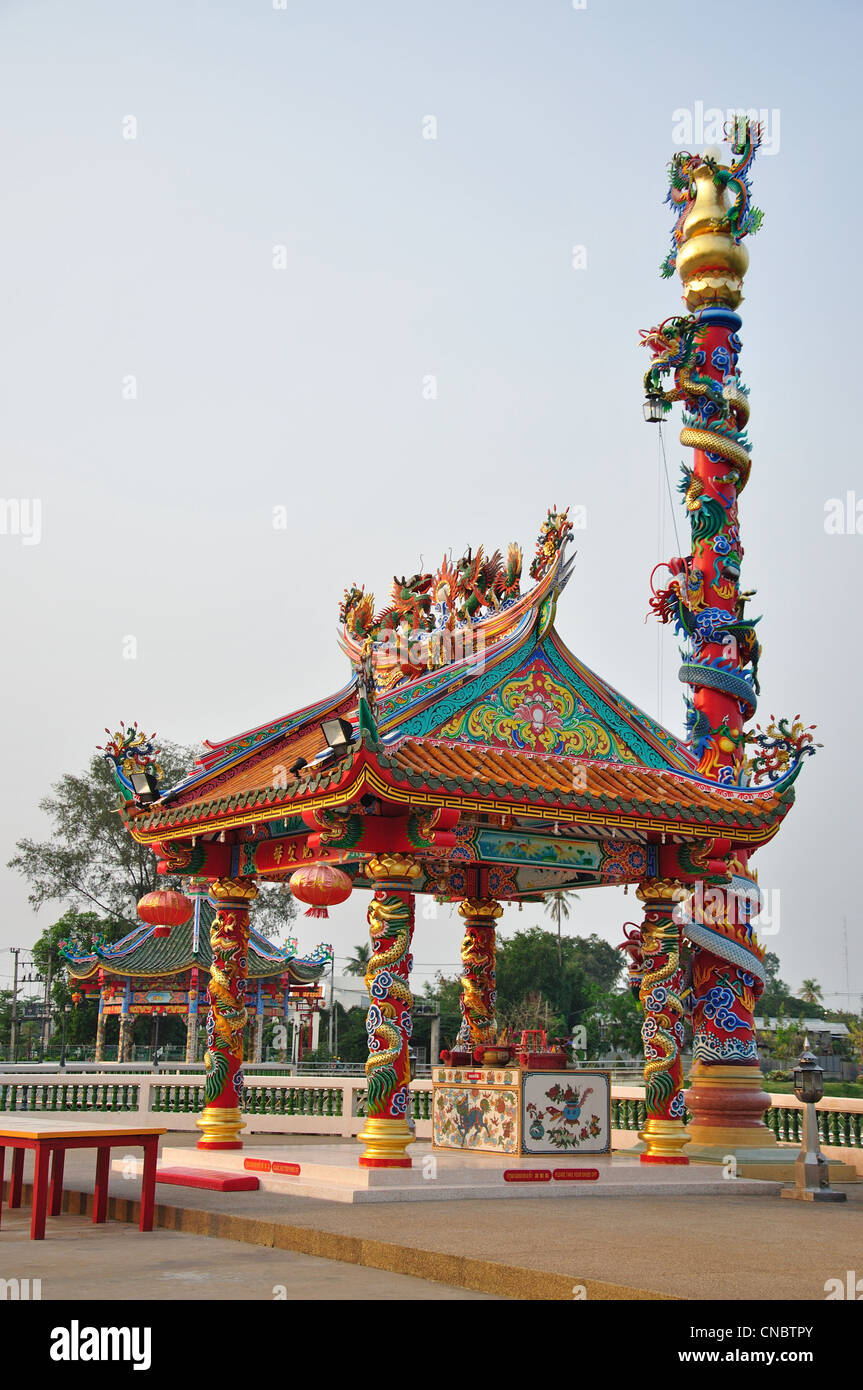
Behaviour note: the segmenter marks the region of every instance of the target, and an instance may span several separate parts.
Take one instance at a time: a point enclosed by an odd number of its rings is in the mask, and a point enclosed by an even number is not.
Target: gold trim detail
[[[400,880],[410,883],[420,877],[423,871],[421,863],[412,855],[399,853],[380,853],[371,858],[365,866],[365,874],[369,879]]]
[[[494,925],[495,921],[503,915],[503,909],[500,903],[493,899],[487,898],[471,898],[462,900],[458,908],[459,914],[469,923],[474,923],[478,925]]]
[[[240,1143],[240,1133],[246,1126],[239,1108],[206,1106],[202,1113],[196,1119],[195,1123],[202,1131],[199,1146],[205,1147],[209,1145],[220,1146],[227,1143]]]
[[[644,1157],[653,1158],[677,1159],[683,1156],[682,1151],[689,1142],[690,1136],[684,1125],[682,1120],[671,1120],[655,1117],[648,1117],[643,1130],[639,1131],[638,1137],[645,1143]]]
[[[415,1141],[416,1136],[404,1119],[369,1117],[358,1137],[366,1146],[359,1160],[360,1166],[409,1166],[410,1159],[406,1152],[407,1147]]]
[[[213,880],[209,883],[208,894],[219,902],[220,907],[230,902],[241,904],[253,901],[258,896],[258,888],[254,878],[222,878]]]

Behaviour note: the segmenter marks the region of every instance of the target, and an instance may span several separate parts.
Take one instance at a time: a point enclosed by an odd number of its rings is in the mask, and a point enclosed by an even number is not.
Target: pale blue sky
[[[448,546],[532,544],[549,503],[585,505],[588,519],[557,625],[569,646],[617,687],[678,730],[683,718],[675,646],[667,637],[659,698],[654,625],[644,625],[651,567],[674,551],[669,517],[658,531],[656,436],[642,423],[639,331],[679,309],[679,286],[658,277],[671,223],[663,201],[677,108],[766,108],[777,150],[755,163],[754,190],[766,223],[750,245],[741,366],[752,391],[753,474],[741,502],[745,586],[759,589],[752,612],[763,612],[762,715],[801,712],[827,745],[803,771],[798,802],[777,842],[757,857],[764,889],[779,894],[781,929],[770,941],[791,984],[813,974],[828,991],[846,989],[840,923],[848,916],[851,986],[863,990],[856,868],[861,749],[855,703],[862,673],[857,634],[863,536],[824,534],[824,502],[863,487],[852,409],[859,393],[856,349],[860,10],[855,4],[760,3],[724,13],[681,3],[447,0],[431,4],[248,0],[231,3],[0,2],[0,362],[2,497],[41,499],[41,544],[0,534],[4,625],[2,863],[19,835],[44,833],[36,802],[62,771],[83,768],[106,723],[133,718],[178,741],[225,737],[340,687],[347,673],[334,636],[342,587],[363,579],[381,595],[392,574],[435,563]],[[418,980],[458,960],[459,924],[447,917],[416,932]],[[613,890],[584,896],[577,925],[616,940],[636,901]],[[31,943],[38,930],[21,881],[2,870],[2,945]],[[331,920],[342,955],[364,933],[361,895]],[[289,505],[291,529],[273,530],[272,509]],[[505,929],[536,919],[536,910],[506,914]],[[673,429],[667,438],[674,474],[682,455]],[[587,269],[572,269],[572,246],[586,247]],[[125,636],[137,637],[138,659],[123,660]],[[437,400],[422,399],[426,375],[437,377]],[[273,269],[273,246],[285,246],[286,270]],[[437,140],[422,139],[426,116],[437,119]],[[136,377],[137,400],[122,399],[126,376]]]

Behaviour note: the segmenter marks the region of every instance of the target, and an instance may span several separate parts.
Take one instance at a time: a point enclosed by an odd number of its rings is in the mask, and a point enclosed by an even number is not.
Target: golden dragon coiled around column
[[[402,1051],[403,1029],[393,1021],[397,1016],[396,1000],[411,1009],[413,998],[407,983],[390,968],[401,964],[407,957],[410,941],[410,907],[404,900],[394,895],[389,895],[382,899],[374,899],[369,909],[369,930],[374,945],[380,938],[395,937],[390,946],[372,954],[365,979],[371,1002],[368,1017],[369,1035],[385,1045],[377,1051],[371,1052],[366,1062],[369,1107],[378,1106],[383,1097],[395,1090],[399,1082],[396,1063]]]
[[[210,969],[209,991],[214,1010],[214,1017],[216,1038],[226,1050],[236,1057],[242,1058],[242,1035],[248,1017],[246,1008],[242,1001],[238,1002],[232,986],[232,971],[236,973],[234,959],[241,950],[240,944],[227,930],[224,934],[220,932],[212,938],[213,958]],[[225,965],[224,971],[217,962],[216,954]],[[225,928],[231,927],[232,923],[228,921]]]
[[[711,418],[685,417],[680,436],[681,445],[725,458],[736,472],[738,493],[746,486],[751,468],[751,459],[744,435],[750,412],[748,396],[736,377],[730,376],[721,387],[716,380],[698,374],[696,360],[698,345],[704,330],[694,317],[674,316],[657,327],[640,333],[644,344],[655,356],[644,378],[645,394],[658,397],[669,406],[678,401],[695,403],[706,398],[719,413]],[[675,386],[667,391],[661,385],[662,375],[671,371],[675,372]]]
[[[241,1063],[243,1055],[243,1032],[247,1019],[247,1011],[240,995],[232,989],[232,981],[237,973],[235,959],[244,948],[231,932],[236,920],[232,913],[225,913],[222,924],[211,934],[212,958],[210,969],[209,986],[210,1009],[207,1024],[207,1049],[204,1055],[205,1077],[205,1097],[208,1103],[214,1101],[220,1093],[229,1069],[228,1057],[232,1057]]]
[[[664,1009],[652,1015],[656,1024],[656,1031],[648,1039],[654,1048],[662,1051],[663,1056],[646,1061],[644,1071],[647,1093],[648,1106],[667,1103],[675,1089],[671,1072],[678,1054],[678,1046],[670,1031],[674,1021],[668,1014],[682,1017],[684,1012],[682,1002],[673,990],[667,987]],[[669,951],[666,963],[662,966],[643,973],[640,985],[640,1002],[647,1011],[647,1000],[655,985],[660,985],[674,976],[679,966],[679,953],[675,943]],[[653,951],[662,950],[662,944],[651,937],[644,940],[643,957],[650,957]]]
[[[472,968],[475,974],[487,978],[491,966],[493,975],[494,953],[484,946],[477,937],[468,931],[463,941],[461,951],[461,959],[466,972],[461,978],[462,994],[462,1012],[474,1042],[478,1040],[479,1034],[493,1025],[494,1010],[489,1011],[484,993],[469,972]]]

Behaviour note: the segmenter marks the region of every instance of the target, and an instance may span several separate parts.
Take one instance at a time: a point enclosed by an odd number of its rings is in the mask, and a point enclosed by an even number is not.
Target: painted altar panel
[[[519,1086],[456,1085],[435,1086],[433,1095],[432,1126],[433,1143],[436,1147],[516,1155],[519,1150],[518,1122],[519,1112]]]
[[[610,1117],[610,1072],[522,1072],[522,1152],[529,1154],[571,1153],[598,1154],[609,1152],[611,1144]]]
[[[565,1153],[597,1155],[611,1151],[611,1074],[603,1071],[530,1071],[511,1066],[504,1068],[457,1067],[433,1068],[432,1133],[434,1147],[490,1153],[551,1155]]]

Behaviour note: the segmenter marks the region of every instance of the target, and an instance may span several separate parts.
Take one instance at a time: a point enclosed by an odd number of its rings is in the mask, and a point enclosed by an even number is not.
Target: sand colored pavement
[[[181,1233],[196,1240],[192,1269],[210,1244],[221,1249],[226,1239],[281,1260],[284,1250],[352,1267],[357,1292],[316,1296],[373,1298],[380,1271],[448,1284],[462,1298],[471,1290],[520,1299],[571,1299],[573,1286],[582,1284],[591,1299],[663,1298],[824,1300],[826,1280],[845,1277],[850,1269],[863,1275],[863,1186],[848,1185],[846,1203],[819,1205],[784,1201],[777,1195],[702,1197],[604,1197],[595,1193],[585,1200],[499,1202],[487,1200],[357,1206],[264,1192],[226,1194],[157,1185],[157,1237]],[[138,1180],[114,1174],[110,1185],[114,1215],[133,1219]],[[65,1188],[92,1191],[92,1159],[70,1155]],[[171,1134],[163,1141],[173,1147],[188,1144],[193,1165],[195,1136]],[[284,1136],[285,1147],[310,1144],[310,1136]],[[273,1136],[250,1136],[246,1148],[272,1144]],[[129,1229],[128,1246],[151,1238]],[[49,1240],[68,1218],[49,1221]],[[208,1285],[207,1297],[237,1297]],[[176,1247],[165,1241],[165,1261],[173,1261]],[[94,1241],[106,1228],[91,1228]]]

